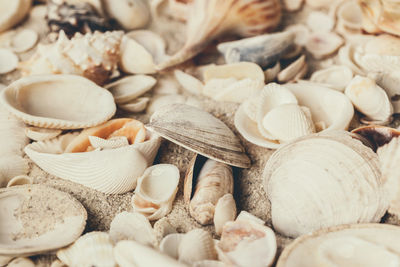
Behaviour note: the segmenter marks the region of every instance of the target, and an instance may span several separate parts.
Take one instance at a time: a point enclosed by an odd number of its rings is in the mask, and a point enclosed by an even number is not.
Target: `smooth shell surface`
[[[0,74],[4,74],[12,71],[16,69],[18,65],[19,60],[17,56],[12,52],[6,49],[0,48]]]
[[[0,32],[6,31],[7,30],[11,28],[18,23],[27,15],[30,10],[32,4],[32,0],[16,0],[11,2],[5,1],[7,0],[3,0],[1,1],[0,2]]]
[[[116,108],[113,97],[109,92],[83,77],[71,75],[36,75],[22,78],[14,82],[1,92],[0,99],[0,103],[11,113],[26,123],[35,126],[45,128],[68,129],[75,129],[94,126],[102,123],[108,120],[114,115]]]
[[[213,218],[216,233],[220,235],[222,232],[223,226],[224,226],[226,222],[235,220],[237,213],[236,204],[232,194],[225,194],[224,196],[219,199],[215,207],[214,218],[214,220]]]

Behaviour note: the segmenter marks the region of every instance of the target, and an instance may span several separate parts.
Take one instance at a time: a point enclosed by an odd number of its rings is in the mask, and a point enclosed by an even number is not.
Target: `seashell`
[[[8,182],[6,187],[16,186],[21,185],[29,184],[33,184],[33,180],[28,176],[24,175],[18,175],[13,178]]]
[[[34,267],[36,266],[33,261],[28,258],[24,257],[19,257],[14,259],[7,264],[7,267]]]
[[[150,114],[154,114],[157,111],[164,108],[166,106],[173,104],[179,104],[184,103],[186,102],[186,98],[182,95],[176,94],[169,94],[165,95],[157,95],[153,97],[152,98],[147,108],[146,113]]]
[[[357,1],[353,0],[354,1],[343,1],[343,2],[338,8],[337,14],[338,22],[338,23],[343,25],[346,28],[353,30],[359,31],[362,27],[362,11],[359,4],[358,5]]]
[[[89,136],[88,138],[90,142],[91,147],[95,149],[102,149],[100,150],[107,149],[113,149],[125,146],[128,146],[129,144],[128,138],[124,136],[121,136],[113,137],[109,139],[105,139],[95,136]]]
[[[110,230],[109,234],[112,241],[116,243],[122,240],[133,240],[140,243],[144,245],[155,246],[157,243],[156,237],[153,229],[149,221],[146,217],[139,213],[122,212],[116,215],[110,225]]]
[[[3,32],[11,28],[23,20],[25,16],[29,13],[32,4],[32,0],[17,0],[9,3],[4,2],[1,6],[0,11],[1,9],[0,16],[1,17],[0,24],[0,32]]]
[[[335,23],[335,21],[327,14],[323,12],[319,11],[314,11],[309,14],[307,18],[306,25],[310,28],[312,32],[324,32],[328,33],[332,31],[334,27]]]
[[[232,168],[226,164],[202,157],[203,156],[196,155],[192,160],[186,173],[184,185],[184,198],[186,203],[189,204],[189,211],[191,216],[198,222],[203,225],[209,224],[213,222],[215,207],[219,199],[226,194],[233,194],[233,181]]]
[[[289,82],[295,79],[296,79],[298,75],[302,70],[305,66],[307,69],[307,64],[305,60],[305,55],[300,56],[300,57],[278,73],[277,78],[278,81],[284,83]],[[302,78],[303,77],[298,77],[298,78]]]
[[[313,8],[321,8],[329,6],[331,3],[331,1],[325,0],[305,0],[306,4]]]
[[[210,233],[204,230],[200,229],[195,229],[186,233],[183,237],[179,245],[178,251],[179,257],[179,261],[189,264],[192,264],[197,261],[204,260],[213,260],[217,259],[217,254],[214,247],[214,242]]]
[[[178,82],[173,75],[169,74],[160,74],[158,77],[157,83],[152,91],[154,96],[155,95],[161,95],[176,94],[180,94],[180,86]]]
[[[277,263],[277,267],[293,266],[293,264],[297,266],[333,266],[337,265],[344,266],[388,266],[397,264],[400,260],[398,255],[400,250],[396,243],[393,243],[400,235],[399,227],[387,224],[353,224],[327,228],[298,238],[285,248],[279,258]]]
[[[9,112],[26,123],[35,126],[44,128],[67,129],[75,129],[94,126],[103,123],[112,117],[116,110],[115,104],[111,94],[102,88],[90,81],[82,77],[71,75],[36,75],[22,78],[12,83],[1,93],[0,102]],[[76,97],[83,94],[86,97]]]
[[[295,36],[294,40],[294,44],[298,45],[299,46],[304,46],[307,42],[309,38],[310,34],[310,29],[306,26],[303,24],[293,24],[289,26],[284,30],[293,33]]]
[[[390,100],[392,104],[393,108],[393,113],[400,113],[400,97],[399,99],[400,92],[398,88],[398,84],[400,83],[400,72],[395,72],[391,71],[393,72],[381,73],[374,73],[374,77],[373,77],[377,84],[379,86],[383,89],[384,89]]]
[[[34,127],[27,127],[25,130],[25,135],[30,139],[36,141],[41,141],[51,139],[56,137],[62,133],[62,130],[54,129],[50,129]]]
[[[144,75],[135,75],[133,76],[129,76],[107,85],[104,87],[107,89],[113,94],[115,102],[118,104],[123,104],[135,99],[150,90],[156,83],[156,79],[150,76]]]
[[[278,74],[281,70],[281,66],[280,62],[277,62],[273,67],[269,68],[268,68],[264,71],[265,79],[265,83],[267,83],[267,84],[275,80]]]
[[[4,157],[8,158],[11,156],[23,156],[23,148],[28,144],[29,140],[24,134],[25,124],[10,114],[4,109],[0,108],[0,139],[2,140],[0,154],[0,158]]]
[[[216,246],[218,254],[220,260],[229,265],[240,266],[255,266],[253,267],[271,266],[274,260],[277,248],[276,238],[274,233],[270,228],[258,223],[254,222],[251,220],[246,220],[242,219],[242,220],[227,222],[223,228],[220,241]]]
[[[204,85],[203,84],[203,83],[196,78],[180,70],[175,70],[174,73],[176,79],[183,88],[188,92],[195,95],[199,95],[203,90]]]
[[[7,49],[1,48],[0,49],[0,74],[5,74],[10,72],[16,69],[18,66],[19,59],[18,58],[13,52]]]
[[[178,185],[180,176],[178,168],[174,165],[170,164],[157,164],[159,165],[154,165],[146,169],[142,176],[138,180],[138,184],[132,199],[133,210],[143,214],[150,220],[157,220],[166,215],[171,211],[173,202],[178,189]]]
[[[117,63],[119,59],[120,45],[122,36],[122,32],[114,31],[104,33],[96,32],[92,34],[88,33],[84,35],[77,34],[69,40],[64,32],[60,32],[57,42],[46,45],[39,45],[37,50],[28,61],[22,62],[20,68],[24,76],[40,74],[73,74],[83,76],[101,85],[107,82],[113,73],[117,72]]]
[[[385,91],[375,83],[375,81],[371,79],[366,77],[362,77],[357,75],[353,79],[347,86],[345,90],[345,93],[349,98],[357,109],[358,110],[365,115],[366,115],[368,120],[379,121],[383,123],[387,123],[391,121],[393,112],[393,108],[387,95]]]
[[[131,30],[141,28],[147,25],[150,19],[150,12],[149,7],[147,1],[143,0],[126,0],[115,2],[111,0],[105,0],[103,3],[105,11],[110,17],[114,19],[126,30]]]
[[[216,47],[224,56],[226,63],[230,64],[243,61],[248,62],[253,62],[259,65],[263,68],[268,66],[276,62],[287,52],[288,52],[293,44],[295,35],[290,31],[280,32],[281,33],[266,34],[229,42],[221,43]]]
[[[173,233],[164,237],[161,242],[159,246],[159,250],[163,253],[175,259],[179,259],[179,246],[185,234],[177,233]]]
[[[325,85],[331,88],[343,92],[346,87],[351,81],[353,77],[353,72],[349,67],[341,65],[333,65],[331,67],[319,70],[313,73],[310,79],[310,81],[318,83],[327,84]]]
[[[364,75],[364,71],[361,66],[359,66],[354,57],[355,53],[355,48],[354,46],[350,44],[346,44],[346,45],[340,48],[338,54],[340,63],[348,67],[356,74],[360,75]]]
[[[120,267],[128,267],[132,266],[143,267],[153,266],[176,267],[186,267],[186,265],[179,262],[174,259],[151,248],[147,246],[142,245],[138,242],[125,240],[117,243],[114,249],[114,256],[116,261]]]
[[[264,74],[260,66],[254,63],[248,62],[239,62],[241,63],[236,63],[221,65],[215,66],[217,65],[211,65],[207,67],[204,71],[204,80],[207,84],[207,82],[213,79],[224,79],[233,78],[239,80],[248,78],[249,79],[255,80],[263,82],[264,80]]]
[[[8,225],[3,230],[2,239],[0,243],[0,253],[5,256],[26,256],[45,253],[65,246],[76,240],[81,234],[85,227],[87,216],[86,210],[78,201],[68,194],[46,186],[40,185],[24,185],[22,186],[16,186],[0,189],[1,221],[2,225]]]
[[[242,210],[239,214],[236,219],[236,221],[244,220],[245,221],[250,221],[254,223],[257,223],[263,225],[265,224],[265,222],[259,218],[244,210]]]
[[[136,113],[144,111],[147,107],[148,102],[149,104],[150,98],[148,97],[139,97],[134,100],[128,103],[123,104],[119,104],[118,107],[126,111],[132,112]]]
[[[343,131],[332,131],[322,134],[315,134],[300,138],[281,147],[271,156],[265,167],[263,175],[263,185],[271,203],[271,212],[274,229],[286,236],[295,237],[323,228],[342,224],[372,222],[378,222],[387,210],[388,202],[385,196],[383,183],[377,155],[368,147],[363,145],[359,140],[352,139],[351,135]],[[314,186],[319,190],[313,190]]]
[[[285,0],[283,1],[285,9],[286,10],[290,12],[297,11],[302,7],[304,0]]]
[[[220,198],[217,203],[215,207],[214,217],[213,222],[214,220],[215,232],[219,235],[221,235],[223,227],[224,226],[226,222],[235,220],[237,214],[236,205],[235,201],[232,194],[226,194]]]
[[[120,68],[125,72],[136,74],[150,74],[156,72],[155,65],[165,59],[166,55],[166,44],[160,35],[148,30],[138,30],[127,33],[122,39],[121,48]],[[133,57],[136,60],[132,60]]]
[[[190,150],[214,160],[234,166],[246,168],[250,166],[250,160],[244,152],[244,150],[239,140],[233,133],[224,123],[207,112],[194,107],[182,104],[174,104],[172,105],[164,106],[156,111],[152,116],[149,124],[146,125],[146,128],[157,133],[166,139]]]
[[[102,232],[91,232],[82,236],[71,245],[65,248],[61,249],[57,251],[57,257],[65,264],[72,267],[83,266],[108,266],[113,267],[117,266],[116,262],[113,255],[113,245],[111,240],[109,234]]]
[[[66,265],[59,260],[57,259],[55,260],[51,263],[50,267],[67,267],[67,265]]]
[[[189,3],[193,2],[191,1],[193,0],[168,0],[168,8],[170,11],[170,15],[175,18],[182,21],[186,21],[187,19],[189,8],[188,2]]]
[[[179,64],[193,57],[200,52],[215,38],[226,33],[236,34],[247,37],[258,35],[261,33],[269,32],[275,28],[280,21],[281,15],[281,10],[279,1],[275,0],[253,1],[243,0],[239,1],[229,0],[194,0],[189,8],[188,15],[186,41],[183,46],[176,54],[156,67],[161,70]],[[216,14],[218,12],[219,16],[212,16],[209,14]]]
[[[0,255],[0,262],[1,266],[5,266],[13,259],[15,258],[11,256],[4,256]]]
[[[11,154],[11,155],[0,156],[0,185],[1,187],[5,187],[14,177],[27,174],[29,170],[29,167],[28,160],[22,157],[21,155],[17,155]]]
[[[367,126],[363,126],[355,129],[350,132],[353,133],[366,139],[369,146],[376,151],[377,148],[382,146],[390,142],[392,139],[400,136],[400,131],[396,129],[390,127],[375,125],[371,125]]]
[[[313,32],[310,36],[305,46],[306,50],[311,53],[314,58],[319,59],[329,56],[336,52],[344,43],[343,39],[338,35],[332,32]]]
[[[11,40],[11,46],[14,52],[21,53],[29,50],[35,46],[38,40],[38,33],[32,30],[28,29],[24,29],[15,35],[14,35]]]
[[[194,262],[192,266],[195,267],[226,267],[227,265],[222,262],[214,260],[204,260],[200,261]]]
[[[172,234],[177,233],[177,231],[175,227],[171,225],[171,222],[165,217],[162,218],[154,223],[153,227],[157,240],[160,244],[159,248],[161,249],[161,243],[162,239],[168,235]]]

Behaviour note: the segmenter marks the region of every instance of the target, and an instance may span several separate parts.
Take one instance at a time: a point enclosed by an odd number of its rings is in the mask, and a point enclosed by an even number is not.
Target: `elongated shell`
[[[400,239],[400,227],[387,224],[354,224],[334,227],[323,229],[314,233],[297,238],[297,239],[284,249],[278,261],[277,267],[296,266],[307,266],[311,267],[318,266],[330,266],[334,265],[347,266],[386,266],[395,265],[399,262],[400,246],[394,240]]]
[[[12,83],[0,93],[0,104],[6,108],[12,114],[26,123],[35,126],[45,128],[68,129],[75,129],[94,126],[103,123],[112,117],[116,110],[114,100],[111,94],[106,90],[98,86],[92,82],[82,77],[73,75],[37,75],[22,78]]]
[[[200,52],[214,39],[222,34],[231,33],[238,34],[242,36],[253,36],[273,30],[279,22],[281,17],[281,10],[279,1],[275,0],[264,0],[260,1],[248,0],[195,0],[190,7],[187,25],[187,33],[186,41],[183,47],[169,59],[158,66],[159,69],[164,69],[181,63],[191,58]],[[215,17],[214,14],[220,14]]]
[[[19,23],[29,12],[31,8],[32,2],[32,0],[14,0],[16,1],[8,2],[5,1],[0,4],[0,32],[2,32],[7,30],[11,28],[15,25]]]
[[[186,233],[179,244],[178,252],[179,256],[179,261],[189,264],[192,264],[197,261],[204,260],[212,260],[217,259],[217,254],[214,247],[214,242],[212,238],[211,234],[204,230],[200,229],[195,229]]]
[[[232,221],[236,218],[237,212],[236,208],[236,204],[232,194],[226,194],[220,198],[215,206],[214,219],[213,218],[216,233],[220,235],[222,232],[223,227],[228,221]]]
[[[389,205],[384,192],[378,158],[374,152],[359,141],[354,139],[347,133],[338,131],[324,134],[316,134],[301,138],[285,145],[276,151],[269,159],[264,169],[263,178],[264,188],[271,203],[272,222],[275,229],[286,236],[295,237],[326,227],[349,223],[376,222],[380,220]]]

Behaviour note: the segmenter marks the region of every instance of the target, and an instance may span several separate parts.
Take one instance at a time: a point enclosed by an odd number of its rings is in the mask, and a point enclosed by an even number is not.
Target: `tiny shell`
[[[219,236],[222,232],[223,226],[224,226],[226,222],[235,220],[237,214],[236,205],[235,201],[232,194],[226,194],[220,198],[217,203],[215,207],[214,220],[213,218],[215,229],[215,231]]]
[[[174,73],[176,79],[185,90],[190,93],[195,95],[199,95],[203,90],[204,85],[201,81],[194,77],[180,70],[175,70]]]
[[[6,187],[16,186],[19,185],[32,184],[33,182],[33,181],[29,176],[23,175],[18,175],[20,176],[16,176],[13,178],[8,182]]]
[[[197,261],[204,260],[212,260],[217,259],[217,254],[214,247],[214,242],[210,233],[204,230],[200,229],[195,229],[186,233],[183,237],[179,245],[178,251],[179,257],[179,261],[189,264],[192,264]]]
[[[103,1],[104,8],[110,17],[114,19],[126,30],[130,30],[144,27],[148,23],[150,19],[150,12],[147,1],[143,0],[120,0],[117,2],[110,0]]]
[[[38,33],[35,31],[28,29],[23,29],[23,30],[19,32],[14,36],[12,38],[11,43],[12,50],[18,53],[24,52],[29,50],[35,46],[38,40]]]
[[[4,74],[12,71],[16,69],[18,66],[19,59],[18,58],[14,53],[9,50],[1,48],[0,49],[0,74]]]
[[[319,70],[313,73],[310,79],[310,81],[326,84],[327,86],[332,88],[343,92],[347,85],[349,84],[353,77],[353,73],[351,69],[348,67],[341,65],[335,65],[328,68]]]
[[[177,233],[173,233],[164,237],[161,242],[159,248],[161,252],[175,259],[179,259],[179,246],[185,234]]]
[[[2,2],[0,10],[0,32],[6,31],[7,30],[11,28],[23,20],[23,19],[29,12],[31,8],[32,2],[32,0],[17,0],[10,2],[4,1],[6,2]]]
[[[310,36],[305,46],[308,52],[310,52],[314,58],[319,59],[323,58],[330,55],[334,53],[342,46],[344,42],[342,38],[338,35],[334,33],[330,32],[313,32]]]
[[[148,103],[149,103],[150,99],[149,97],[139,97],[134,100],[127,103],[121,104],[118,105],[118,107],[126,111],[132,112],[136,113],[144,111],[147,107]]]
[[[41,141],[51,139],[56,137],[62,133],[62,130],[52,129],[41,128],[35,127],[27,127],[25,130],[25,132],[26,136],[32,140],[37,141]]]

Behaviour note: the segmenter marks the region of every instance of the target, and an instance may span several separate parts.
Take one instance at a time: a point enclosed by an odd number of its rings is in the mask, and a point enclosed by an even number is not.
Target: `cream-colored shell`
[[[6,31],[7,30],[11,28],[20,22],[29,12],[31,8],[32,2],[32,0],[16,0],[11,2],[5,1],[1,1],[0,4],[0,32]]]
[[[128,103],[120,104],[119,103],[118,107],[126,111],[136,113],[144,111],[147,107],[148,103],[149,103],[150,99],[149,97],[138,97],[138,98]]]
[[[310,35],[308,40],[305,46],[306,50],[311,53],[312,56],[317,59],[321,59],[330,55],[334,53],[342,46],[344,42],[342,38],[338,35],[332,32],[315,32]]]
[[[7,264],[7,267],[35,267],[35,265],[33,261],[28,258],[24,257],[19,257],[14,259]]]
[[[364,71],[362,67],[355,61],[355,46],[351,44],[346,44],[346,45],[340,48],[338,54],[339,62],[343,65],[344,65],[348,67],[356,74],[360,75],[364,75]]]
[[[16,186],[18,185],[33,184],[33,181],[29,176],[25,175],[19,175],[14,177],[8,182],[6,187]]]
[[[160,243],[159,248],[160,251],[165,254],[175,259],[179,259],[179,246],[185,234],[177,233],[173,233],[164,237]]]
[[[111,0],[104,0],[103,5],[105,10],[110,17],[114,19],[126,30],[131,30],[144,27],[149,22],[151,17],[149,8],[147,0],[120,0],[116,2]]]
[[[310,81],[318,83],[322,83],[329,87],[343,92],[347,85],[349,84],[353,77],[353,72],[349,67],[341,65],[335,65],[330,67],[316,71],[311,75]]]
[[[116,109],[113,97],[108,91],[98,86],[89,80],[79,76],[71,75],[36,75],[22,78],[12,83],[0,93],[0,102],[8,111],[21,120],[28,124],[35,126],[44,128],[67,129],[75,129],[96,126],[110,119],[114,114]]]
[[[180,70],[175,70],[174,72],[175,78],[184,89],[188,92],[195,95],[199,95],[203,90],[204,85],[201,81],[191,75],[188,74]]]
[[[29,29],[23,29],[15,34],[10,41],[10,45],[11,47],[14,52],[19,53],[27,51],[34,47],[38,41],[39,37],[37,32],[33,30]]]
[[[234,78],[238,80],[245,79],[247,78],[263,82],[264,80],[264,74],[260,66],[254,63],[248,62],[240,62],[236,63],[221,65],[211,65],[206,67],[204,71],[204,81],[206,83],[212,79],[223,79]]]
[[[10,72],[16,69],[18,66],[19,59],[18,58],[13,52],[7,49],[1,48],[0,49],[0,74],[5,74]]]
[[[291,81],[302,78],[306,73],[306,71],[304,72],[303,68],[307,68],[307,64],[305,60],[305,55],[303,55],[289,65],[284,69],[279,72],[277,76],[277,80],[282,83],[290,82]]]
[[[35,141],[42,141],[54,138],[61,134],[62,132],[62,130],[56,129],[50,129],[35,127],[28,127],[25,129],[25,133],[28,138]]]
[[[197,261],[204,260],[213,260],[217,259],[217,254],[214,246],[214,242],[210,233],[202,229],[195,229],[186,233],[183,237],[179,244],[178,253],[179,257],[179,261],[183,262],[187,264],[192,264]]]
[[[235,220],[237,213],[236,205],[235,200],[232,194],[226,194],[220,198],[217,203],[215,207],[214,218],[213,218],[215,229],[215,231],[219,236],[222,232],[223,226],[224,226],[226,222]]]

